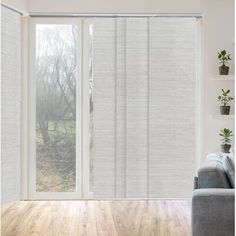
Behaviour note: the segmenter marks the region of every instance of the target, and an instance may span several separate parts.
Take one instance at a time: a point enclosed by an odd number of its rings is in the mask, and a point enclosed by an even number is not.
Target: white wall
[[[186,12],[194,12],[202,10],[202,3],[204,0],[150,0],[88,0],[60,0],[62,1],[54,0],[39,0],[30,0],[30,11],[51,12],[70,12],[93,13],[140,13],[173,12],[181,13],[185,11]]]
[[[19,10],[25,13],[26,12],[28,11],[28,0],[3,0],[2,3],[3,3]]]
[[[203,103],[203,112],[202,116],[203,122],[202,142],[203,146],[203,152],[202,157],[203,159],[208,152],[215,152],[220,150],[220,143],[218,135],[219,128],[228,127],[233,128],[234,126],[233,121],[221,120],[212,119],[211,114],[218,112],[218,105],[216,102],[216,98],[221,88],[229,88],[233,90],[234,86],[232,82],[212,81],[211,78],[218,74],[218,63],[216,55],[218,50],[226,49],[231,53],[234,59],[234,0],[164,0],[118,0],[85,0],[61,0],[59,5],[58,0],[40,0],[30,0],[29,8],[31,12],[68,12],[91,13],[176,13],[202,13],[203,15],[202,27],[203,31],[203,36],[202,40],[203,44],[203,61],[204,65],[203,72],[203,91],[202,95]],[[234,61],[230,65],[230,74],[234,74]]]
[[[211,114],[215,113],[219,110],[218,105],[220,105],[216,103],[216,98],[218,95],[221,88],[229,88],[234,92],[234,82],[229,82],[212,81],[210,78],[217,74],[218,61],[216,57],[216,52],[223,48],[227,50],[232,54],[233,60],[230,64],[230,74],[234,74],[234,64],[235,60],[234,51],[234,1],[229,0],[225,1],[221,0],[207,0],[205,4],[205,11],[203,24],[204,56],[205,63],[204,74],[205,74],[204,81],[204,129],[203,133],[204,137],[204,153],[206,153],[219,150],[220,142],[218,136],[218,130],[225,127],[234,128],[234,121],[220,120],[216,120],[211,118]]]

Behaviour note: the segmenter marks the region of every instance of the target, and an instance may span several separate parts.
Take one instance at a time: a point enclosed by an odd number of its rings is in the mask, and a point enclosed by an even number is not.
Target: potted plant
[[[222,50],[221,52],[218,52],[218,59],[220,60],[220,64],[223,64],[219,67],[219,71],[220,75],[228,75],[229,69],[229,67],[225,65],[230,59],[231,61],[230,54],[227,54],[226,50]]]
[[[221,130],[220,131],[219,135],[223,138],[221,140],[222,142],[221,147],[221,151],[224,153],[229,153],[229,151],[231,147],[230,142],[231,144],[231,139],[230,139],[233,135],[231,130],[227,128],[225,128]]]
[[[230,106],[228,105],[231,101],[235,100],[233,99],[235,98],[230,95],[230,91],[229,88],[226,92],[223,88],[222,91],[221,89],[222,93],[222,94],[218,96],[218,100],[216,100],[222,104],[220,107],[220,111],[221,115],[229,115],[230,111]]]

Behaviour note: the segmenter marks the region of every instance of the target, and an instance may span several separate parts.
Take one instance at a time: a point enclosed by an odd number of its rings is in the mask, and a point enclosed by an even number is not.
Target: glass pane
[[[78,36],[78,29],[76,25],[44,25],[36,25],[36,72],[37,76],[36,81],[36,169],[36,192],[74,192],[76,189],[76,73]]]
[[[89,162],[90,167],[89,169],[90,173],[89,180],[90,178],[89,188],[90,192],[93,192],[93,169],[94,153],[93,140],[94,132],[93,113],[93,70],[93,27],[92,23],[89,27],[89,101],[90,99],[89,106],[89,144],[90,142],[89,151]]]

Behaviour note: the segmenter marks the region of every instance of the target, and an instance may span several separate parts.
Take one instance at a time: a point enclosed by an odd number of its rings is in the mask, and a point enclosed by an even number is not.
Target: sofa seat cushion
[[[225,156],[223,159],[223,166],[227,177],[232,188],[235,188],[235,166],[234,159],[228,156]]]

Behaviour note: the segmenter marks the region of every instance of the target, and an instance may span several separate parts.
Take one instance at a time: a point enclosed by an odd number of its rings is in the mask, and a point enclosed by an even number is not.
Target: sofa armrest
[[[192,201],[192,235],[195,236],[234,236],[234,201],[235,197],[234,189],[198,189],[194,191]]]
[[[225,171],[223,167],[223,164],[218,161],[206,161],[202,167],[198,169],[198,187],[199,189],[204,188],[231,188],[226,175]]]

